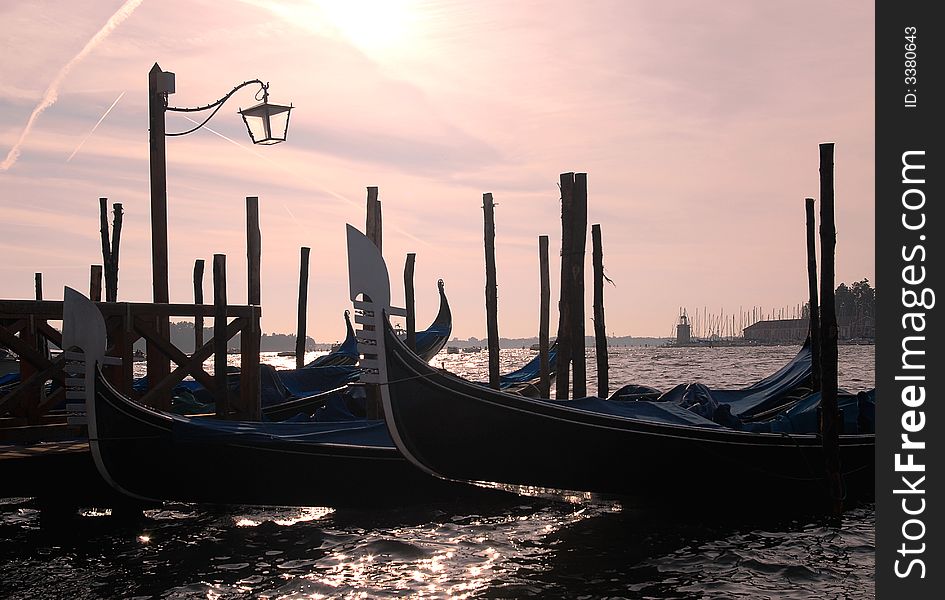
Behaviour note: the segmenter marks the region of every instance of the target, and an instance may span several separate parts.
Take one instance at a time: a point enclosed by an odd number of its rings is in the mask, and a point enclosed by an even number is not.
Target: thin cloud
[[[71,161],[73,157],[77,154],[84,144],[91,136],[125,94],[124,90],[114,101],[88,133],[81,141],[75,149],[66,160],[67,163]]]
[[[103,41],[126,19],[130,16],[143,0],[126,0],[124,4],[113,14],[103,26],[85,45],[75,56],[62,67],[45,91],[41,100],[33,110],[26,124],[17,141],[9,151],[6,157],[0,165],[0,170],[7,171],[15,164],[21,153],[21,147],[27,138],[40,114],[57,101],[59,89],[63,81],[75,65],[83,59],[96,47]]]
[[[217,136],[281,170],[307,180],[322,191],[338,199],[346,202],[360,209],[363,205],[340,193],[336,192],[307,176],[287,167],[279,162],[272,159],[264,154],[257,151],[253,148],[240,143],[205,125],[202,129],[204,129]],[[399,227],[394,226],[392,229],[416,242],[428,246],[430,245],[428,241],[421,239]],[[283,202],[283,206],[289,215],[295,220],[301,231],[305,231],[301,224],[288,207]],[[187,116],[183,115],[185,119],[195,124],[199,122]]]

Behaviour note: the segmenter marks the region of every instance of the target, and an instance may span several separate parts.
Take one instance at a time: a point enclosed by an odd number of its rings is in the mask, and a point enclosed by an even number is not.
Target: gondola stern
[[[83,356],[75,361],[83,363],[84,400],[90,452],[97,470],[105,482],[118,492],[132,498],[143,501],[152,502],[157,500],[136,494],[124,488],[114,480],[106,465],[99,439],[98,412],[96,411],[99,380],[103,378],[99,367],[105,362],[107,342],[107,331],[104,318],[99,310],[91,300],[78,291],[66,286],[63,295],[63,350]]]

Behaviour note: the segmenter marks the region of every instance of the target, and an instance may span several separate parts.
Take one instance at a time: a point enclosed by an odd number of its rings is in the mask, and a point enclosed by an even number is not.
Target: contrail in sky
[[[283,166],[270,158],[252,148],[245,146],[225,135],[205,125],[202,128],[215,135],[248,152],[259,158],[268,162],[273,165],[286,170]],[[300,232],[304,234],[305,230],[298,219],[285,203],[280,201],[283,207],[293,220]],[[181,115],[187,120],[195,124],[199,124],[199,122],[185,115]]]
[[[55,103],[58,97],[59,88],[71,69],[83,59],[97,46],[103,41],[141,4],[142,0],[126,0],[123,5],[119,8],[74,57],[62,67],[45,91],[41,100],[33,110],[19,138],[0,165],[0,171],[9,170],[16,162],[20,154],[20,149],[40,114]]]
[[[121,99],[124,96],[125,92],[124,90],[115,100],[92,128],[66,160],[66,162],[70,162],[73,157],[74,157],[84,144],[91,136],[97,128]]]

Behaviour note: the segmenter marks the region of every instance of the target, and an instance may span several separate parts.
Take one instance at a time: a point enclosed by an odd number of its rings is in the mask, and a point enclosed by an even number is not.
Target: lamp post
[[[158,303],[168,303],[167,232],[166,151],[166,137],[182,136],[196,131],[205,125],[235,92],[249,85],[258,84],[257,98],[261,97],[261,104],[239,111],[254,144],[271,145],[285,141],[287,132],[290,111],[294,107],[268,103],[268,84],[258,79],[249,80],[238,85],[220,99],[207,105],[190,108],[168,106],[168,96],[175,92],[175,73],[163,71],[156,62],[149,73],[150,173],[153,283],[153,302]],[[201,112],[214,109],[204,121],[189,130],[175,133],[167,133],[165,127],[165,112]]]
[[[230,97],[244,87],[256,84],[260,86],[256,96],[262,103],[240,112],[253,144],[270,145],[285,141],[291,107],[268,103],[268,84],[258,79],[248,80],[236,86],[220,99],[207,105],[190,108],[168,106],[168,95],[175,93],[175,73],[163,71],[156,62],[149,72],[149,137],[152,257],[152,287],[154,303],[169,303],[168,275],[166,137],[182,136],[196,131],[208,123]],[[167,134],[165,123],[166,112],[201,112],[213,109],[207,118],[189,130]],[[160,352],[149,344],[148,353],[148,373],[150,382],[158,382],[170,373],[169,359],[158,356]],[[159,335],[166,337],[169,331],[169,319],[161,316],[156,323]],[[169,403],[169,398],[157,400],[159,404]]]

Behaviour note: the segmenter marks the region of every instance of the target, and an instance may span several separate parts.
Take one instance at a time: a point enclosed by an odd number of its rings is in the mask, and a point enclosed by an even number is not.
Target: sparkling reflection
[[[271,521],[277,525],[288,526],[300,523],[318,520],[332,513],[334,509],[326,507],[304,507],[299,509],[289,508],[282,509],[278,508],[273,508],[257,515],[243,515],[234,517],[234,524],[239,527],[255,527],[266,521]]]

